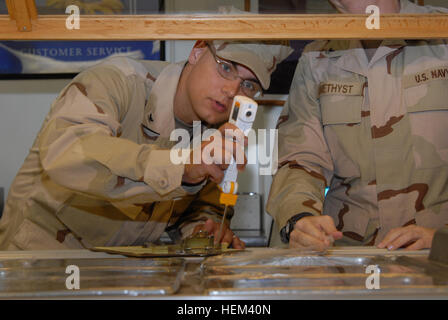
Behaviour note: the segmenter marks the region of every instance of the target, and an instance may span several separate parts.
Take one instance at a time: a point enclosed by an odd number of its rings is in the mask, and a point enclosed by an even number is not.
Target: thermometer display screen
[[[235,104],[232,116],[232,118],[235,122],[236,121],[238,116],[239,111],[239,107],[240,106],[236,105]]]

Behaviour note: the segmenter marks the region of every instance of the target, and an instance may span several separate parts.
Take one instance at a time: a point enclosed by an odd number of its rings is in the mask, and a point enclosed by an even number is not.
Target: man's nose
[[[226,95],[227,97],[232,98],[237,95],[240,90],[241,86],[241,79],[238,78],[234,80],[226,80],[222,90]]]

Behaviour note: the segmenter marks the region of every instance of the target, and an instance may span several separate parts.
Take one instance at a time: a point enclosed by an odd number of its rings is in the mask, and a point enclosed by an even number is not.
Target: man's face
[[[237,95],[244,95],[240,86],[242,80],[238,78],[234,80],[229,80],[224,78],[219,74],[216,60],[210,50],[206,46],[202,48],[194,48],[190,55],[189,62],[192,66],[187,85],[187,92],[194,112],[201,120],[211,124],[219,124],[227,121],[229,117],[234,96]],[[236,64],[239,77],[246,79],[257,80],[256,76],[246,67]]]
[[[400,5],[399,0],[339,0],[340,4],[345,7],[345,8],[348,13],[359,14],[366,14],[366,8],[370,5],[375,5],[379,7],[381,14],[395,13],[399,12]],[[333,0],[329,1],[334,2]]]

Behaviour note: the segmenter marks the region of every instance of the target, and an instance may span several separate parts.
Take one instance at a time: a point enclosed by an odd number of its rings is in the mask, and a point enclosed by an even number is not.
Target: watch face
[[[288,238],[291,231],[291,226],[290,222],[288,222],[285,228],[285,232],[287,236],[288,234]]]

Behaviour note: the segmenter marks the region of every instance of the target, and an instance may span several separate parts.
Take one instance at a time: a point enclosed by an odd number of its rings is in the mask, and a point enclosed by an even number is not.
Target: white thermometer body
[[[229,120],[228,122],[236,126],[243,132],[246,137],[251,129],[258,109],[258,104],[253,100],[247,97],[243,96],[235,96],[234,98]],[[238,174],[237,165],[235,159],[232,157],[231,163],[225,172],[224,177],[222,181],[219,185],[224,193],[228,193],[237,194],[237,182],[236,182]],[[232,181],[234,186],[232,189]]]

